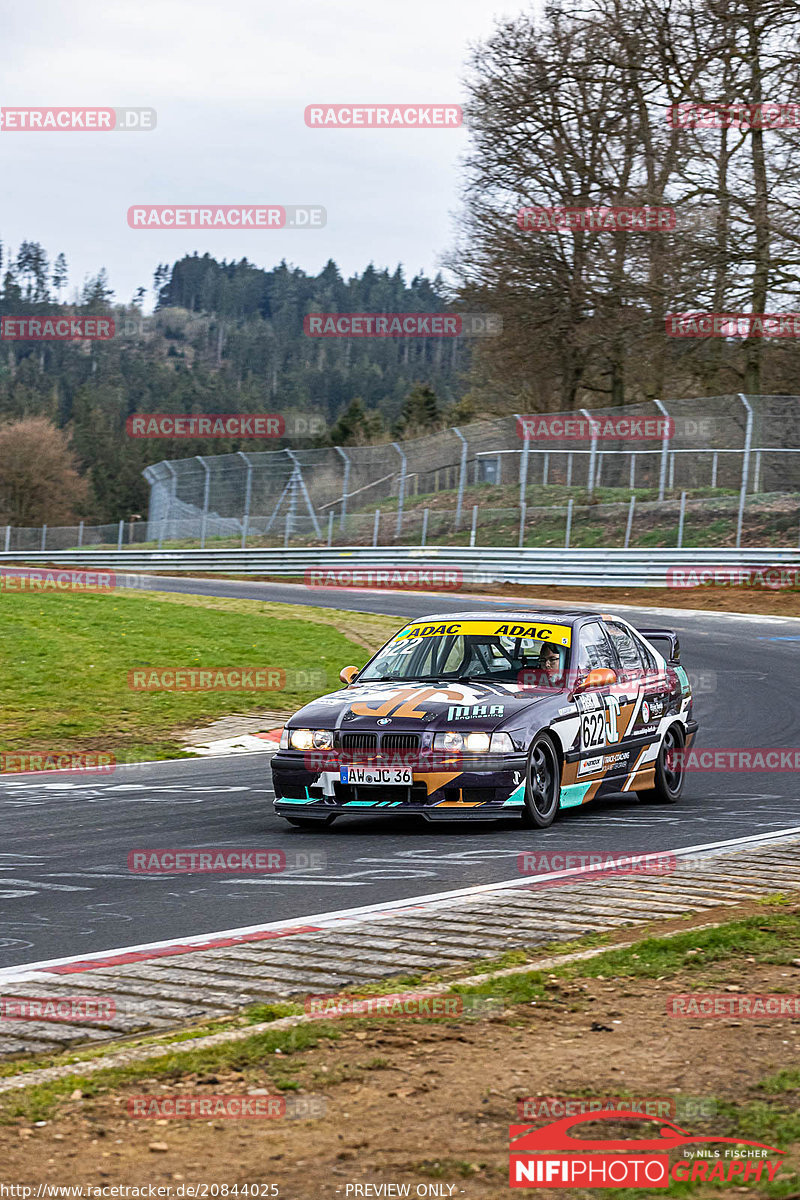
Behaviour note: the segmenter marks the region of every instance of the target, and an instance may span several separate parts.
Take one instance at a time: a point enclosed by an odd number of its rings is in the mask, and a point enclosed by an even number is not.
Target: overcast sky
[[[459,159],[467,147],[464,129],[316,130],[304,126],[307,103],[388,102],[460,103],[468,45],[490,35],[496,19],[528,8],[526,0],[406,0],[401,6],[367,0],[226,0],[136,0],[85,0],[75,7],[37,0],[26,6],[6,2],[3,8],[3,64],[0,106],[153,106],[159,121],[155,132],[0,132],[0,241],[15,252],[22,238],[42,242],[52,259],[63,250],[70,266],[70,289],[105,265],[118,301],[129,301],[138,285],[151,289],[155,266],[195,251],[273,266],[282,258],[313,273],[333,257],[346,275],[369,264],[432,274],[452,241],[459,196]],[[321,230],[131,230],[126,224],[127,207],[134,204],[318,204],[327,208],[327,227]]]

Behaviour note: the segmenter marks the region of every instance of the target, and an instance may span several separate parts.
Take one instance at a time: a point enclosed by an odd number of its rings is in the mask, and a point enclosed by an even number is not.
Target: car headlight
[[[289,732],[289,744],[292,748],[300,750],[321,749],[331,749],[333,745],[333,733],[328,730],[297,729]]]
[[[434,738],[434,749],[439,750],[474,753],[486,753],[490,748],[491,739],[488,733],[477,732],[465,734],[455,731],[446,731],[442,733],[437,733]]]
[[[465,734],[455,731],[447,731],[435,734],[433,748],[437,750],[482,754],[487,752],[498,753],[514,753],[513,743],[508,733],[496,733],[491,735],[481,732],[477,732]]]

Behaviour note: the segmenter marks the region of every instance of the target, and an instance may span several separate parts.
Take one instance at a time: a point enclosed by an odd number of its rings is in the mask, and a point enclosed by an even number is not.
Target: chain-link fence
[[[144,471],[152,491],[147,521],[134,518],[111,525],[28,529],[0,527],[0,549],[16,551],[147,544],[157,546],[258,546],[304,544],[642,545],[687,545],[704,532],[709,544],[797,544],[797,506],[800,494],[800,396],[730,395],[536,416],[548,425],[525,441],[525,425],[513,416],[483,420],[404,442],[207,456],[159,462]],[[557,435],[565,422],[584,417],[580,437]],[[614,436],[624,418],[631,436]]]

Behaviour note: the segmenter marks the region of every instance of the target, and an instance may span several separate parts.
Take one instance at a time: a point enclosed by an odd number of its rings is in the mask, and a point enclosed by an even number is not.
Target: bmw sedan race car
[[[304,705],[287,723],[272,764],[276,812],[296,825],[328,824],[341,814],[416,814],[428,820],[489,819],[519,815],[528,826],[549,827],[560,809],[581,805],[598,797],[634,791],[642,801],[672,803],[679,799],[685,782],[682,755],[696,734],[689,680],[681,665],[678,635],[667,629],[636,630],[620,617],[583,612],[519,611],[492,616],[484,612],[435,615],[406,624],[363,668],[345,667],[340,676],[346,687]],[[652,643],[664,644],[666,658]]]

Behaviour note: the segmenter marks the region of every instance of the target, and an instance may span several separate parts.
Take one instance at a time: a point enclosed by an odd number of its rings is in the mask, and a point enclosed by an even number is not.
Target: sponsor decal
[[[452,706],[448,708],[447,720],[452,721],[456,720],[501,718],[504,713],[505,706],[501,704],[479,704],[468,706]]]
[[[650,736],[658,731],[658,723],[637,727],[635,731],[637,736]]]
[[[593,758],[582,760],[579,765],[578,776],[595,772],[603,768],[603,756],[598,756]]]
[[[438,624],[413,624],[400,631],[393,640],[398,641],[411,638],[455,636],[460,635],[489,634],[511,638],[526,638],[557,643],[566,646],[571,644],[571,626],[556,624],[533,624],[529,625],[502,623],[486,620],[456,621]]]
[[[646,700],[642,702],[641,711],[641,718],[643,722],[648,723],[650,719],[650,706]]]

